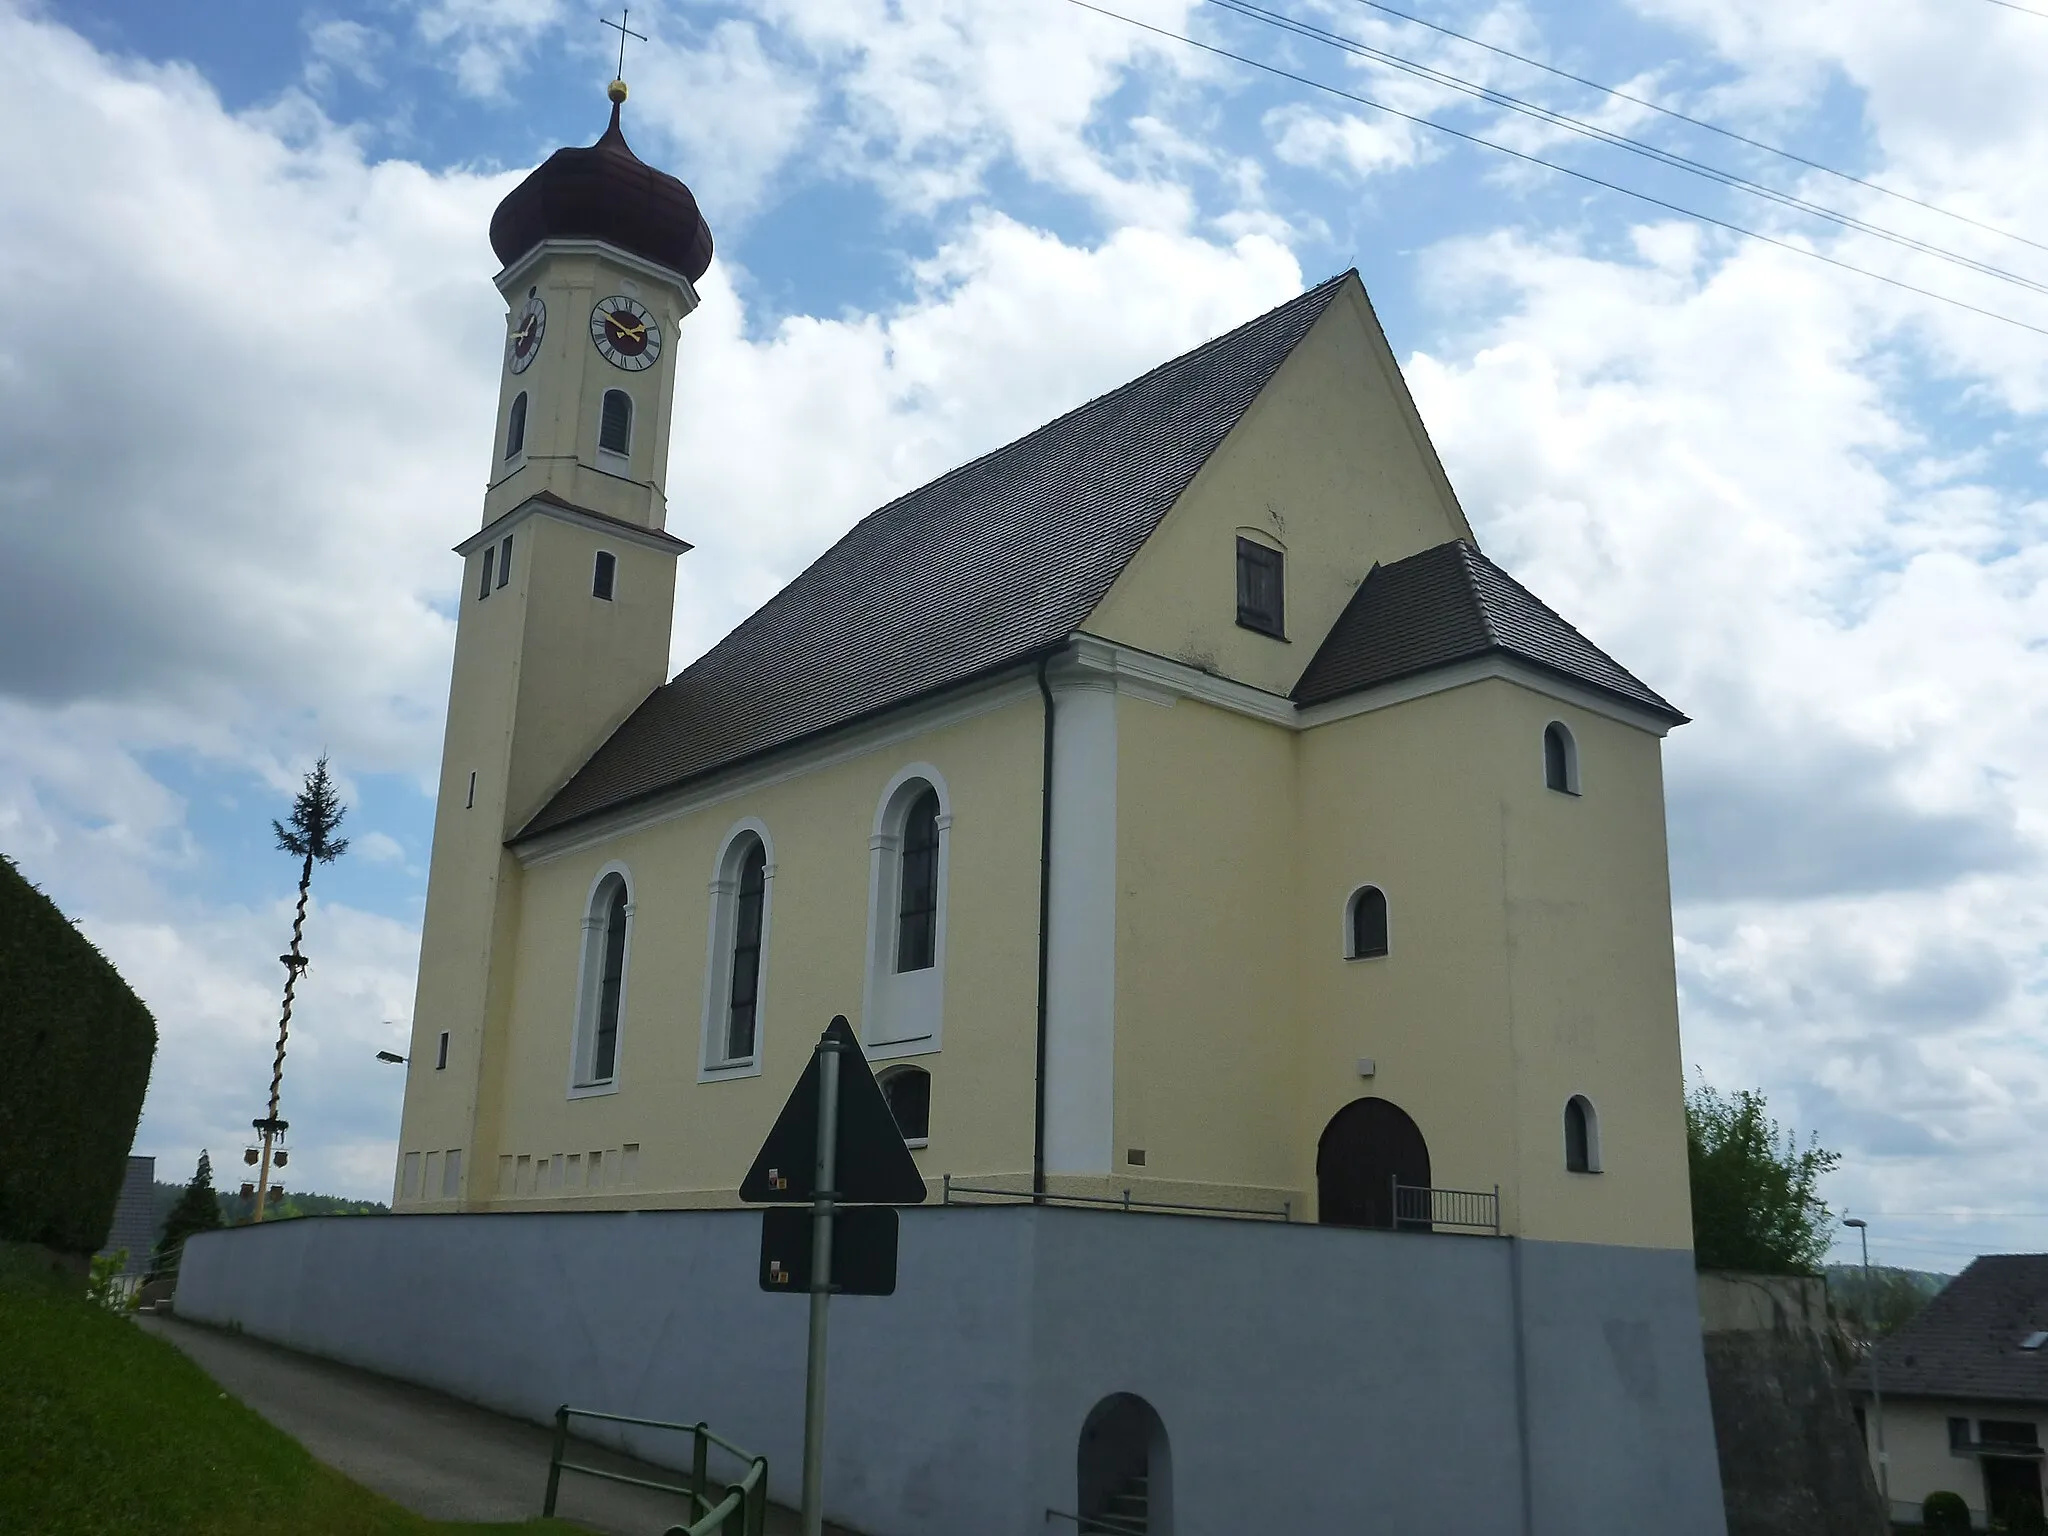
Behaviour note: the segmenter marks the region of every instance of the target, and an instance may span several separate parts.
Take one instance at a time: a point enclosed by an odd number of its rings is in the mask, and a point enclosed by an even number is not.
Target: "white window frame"
[[[1597,1174],[1603,1171],[1599,1117],[1598,1111],[1590,1095],[1580,1092],[1575,1092],[1568,1096],[1564,1109],[1560,1113],[1560,1132],[1564,1156],[1564,1165],[1568,1172],[1581,1172],[1570,1168],[1568,1123],[1570,1106],[1574,1103],[1582,1105],[1586,1126],[1587,1152],[1587,1165],[1583,1172],[1587,1174]]]
[[[633,445],[637,427],[637,403],[629,390],[610,385],[600,392],[600,409],[598,415],[598,444],[596,452],[596,466],[601,472],[624,478],[630,478]],[[615,392],[626,401],[627,414],[626,449],[623,453],[603,446],[603,412],[605,400]]]
[[[944,776],[930,763],[918,762],[905,765],[888,781],[879,800],[870,843],[869,921],[860,1037],[870,1061],[934,1053],[941,1050],[948,925],[952,798]],[[908,811],[926,786],[935,791],[939,800],[934,965],[922,970],[898,974],[894,968],[900,899],[902,834]]]
[[[776,869],[774,846],[764,821],[749,816],[733,824],[722,839],[709,886],[710,906],[698,1082],[708,1082],[757,1076],[763,1071],[768,972]],[[753,1054],[745,1058],[725,1059],[723,1052],[729,1009],[740,865],[748,839],[759,839],[765,857],[760,956],[757,977]]]
[[[1366,881],[1354,887],[1347,897],[1342,908],[1342,952],[1347,961],[1377,961],[1389,958],[1393,947],[1392,903],[1384,884],[1376,881]],[[1386,954],[1366,955],[1356,952],[1354,918],[1356,906],[1363,894],[1369,890],[1378,891],[1386,902],[1387,912],[1387,950]]]
[[[1574,731],[1563,720],[1553,719],[1546,722],[1539,738],[1539,760],[1541,776],[1548,792],[1578,797],[1582,794],[1581,788],[1578,745]],[[1553,788],[1549,782],[1548,747],[1549,733],[1553,728],[1561,733],[1564,746],[1565,786],[1561,789]]]
[[[927,1130],[925,1136],[915,1137],[904,1136],[905,1146],[912,1150],[926,1149],[930,1143],[929,1091],[932,1075],[928,1068],[908,1063],[897,1065],[876,1074],[877,1085],[884,1088],[886,1100],[886,1079],[911,1072],[921,1073],[927,1079]]]
[[[625,863],[614,861],[606,863],[593,878],[586,899],[576,997],[576,1007],[566,1097],[576,1099],[616,1093],[621,1080],[626,1030],[630,1009],[631,950],[634,934],[636,905],[631,874]],[[622,956],[619,1004],[611,1077],[602,1081],[589,1080],[596,1046],[597,1016],[603,964],[604,915],[599,909],[599,897],[614,875],[625,884],[625,936]]]

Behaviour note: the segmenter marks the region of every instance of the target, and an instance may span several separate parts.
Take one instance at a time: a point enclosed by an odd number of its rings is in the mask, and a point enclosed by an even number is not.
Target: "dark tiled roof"
[[[2037,1331],[2048,1330],[2048,1254],[1982,1255],[1938,1293],[1917,1316],[1879,1346],[1880,1386],[1886,1395],[2048,1403],[2048,1347],[2025,1350],[2021,1342]],[[1856,1390],[1869,1391],[1867,1367],[1859,1367],[1850,1380]]]
[[[645,701],[519,835],[529,837],[1021,661],[1072,634],[1347,279],[1348,272],[872,513],[720,643]]]
[[[1293,697],[1298,705],[1315,704],[1432,669],[1495,652],[1506,653],[1681,723],[1687,718],[1592,643],[1468,542],[1452,541],[1370,571],[1296,684]]]

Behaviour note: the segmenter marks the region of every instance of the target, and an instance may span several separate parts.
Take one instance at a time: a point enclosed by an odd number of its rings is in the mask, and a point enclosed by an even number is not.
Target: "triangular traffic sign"
[[[846,1018],[835,1016],[821,1040],[839,1043],[837,1155],[834,1179],[838,1202],[856,1204],[918,1204],[926,1199],[926,1186]],[[807,1203],[814,1197],[821,1055],[816,1049],[739,1188],[741,1200],[752,1203]]]

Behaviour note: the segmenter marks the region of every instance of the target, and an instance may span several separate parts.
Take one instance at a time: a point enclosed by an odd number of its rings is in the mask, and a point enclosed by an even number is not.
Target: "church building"
[[[701,658],[667,678],[677,562],[747,508],[668,508],[669,419],[713,238],[690,190],[628,149],[615,84],[611,124],[595,145],[558,151],[507,196],[490,224],[509,327],[481,526],[455,548],[465,562],[394,1198],[406,1212],[725,1207],[831,1017],[850,1019],[935,1198],[951,1187],[1224,1209],[1307,1222],[1485,1231],[1552,1241],[1688,1251],[1691,1239],[1660,740],[1685,717],[1483,553],[1432,447],[1356,272],[1346,272],[872,512]]]

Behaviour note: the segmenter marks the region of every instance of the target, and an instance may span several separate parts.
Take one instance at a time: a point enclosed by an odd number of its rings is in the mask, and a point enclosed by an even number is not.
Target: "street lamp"
[[[1864,1313],[1875,1415],[1878,1471],[1881,1496],[1884,1502],[1887,1519],[1892,1516],[1888,1477],[1888,1453],[1885,1446],[1884,1421],[1878,1359],[1878,1350],[1874,1330],[1875,1291],[1872,1285],[1868,1252],[1867,1223],[1862,1218],[1845,1218],[1844,1225],[1858,1231],[1862,1252],[1862,1269],[1865,1288]]]
[[[376,1054],[376,1059],[381,1062],[393,1064],[408,1064],[409,1058],[386,1050],[378,1050]]]

